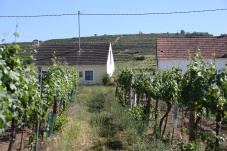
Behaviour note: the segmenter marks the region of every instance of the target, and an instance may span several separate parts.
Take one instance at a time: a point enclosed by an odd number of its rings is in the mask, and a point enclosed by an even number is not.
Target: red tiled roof
[[[52,59],[55,51],[55,56],[57,57],[57,61],[63,62],[67,62],[69,66],[70,65],[97,65],[106,64],[109,50],[109,43],[81,43],[80,46],[80,52],[79,49],[79,44],[77,43],[55,43],[41,42],[40,44],[39,42],[39,47],[35,50],[38,52],[34,54],[35,62],[36,65],[50,65],[53,63],[51,59],[51,57]]]
[[[227,58],[227,37],[198,37],[194,38],[157,38],[157,59],[160,60],[174,60],[189,59],[189,53],[192,57],[198,49],[199,49],[204,59],[223,58]]]

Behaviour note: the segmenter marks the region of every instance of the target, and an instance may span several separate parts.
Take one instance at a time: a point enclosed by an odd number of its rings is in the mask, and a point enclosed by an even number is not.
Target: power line
[[[225,9],[220,9],[204,10],[193,11],[173,12],[169,12],[153,13],[128,13],[124,14],[114,13],[109,14],[105,13],[106,14],[99,13],[101,14],[93,13],[80,13],[80,15],[91,16],[136,16],[153,15],[166,15],[177,14],[181,14],[198,13],[208,12],[221,11],[226,11],[227,9],[227,8],[223,8]],[[47,15],[49,14],[45,15],[27,15],[21,16],[13,15],[0,16],[0,18],[14,18],[18,17],[23,18],[30,18],[47,17],[53,17],[70,16],[75,16],[79,14],[77,13],[75,14],[63,14]]]
[[[172,12],[160,13],[144,13],[130,14],[89,14],[81,13],[81,15],[116,15],[120,16],[125,15],[130,15],[134,16],[138,15],[138,16],[142,15],[140,16],[145,15],[164,15],[175,14],[179,14],[194,13],[198,13],[207,12],[222,11],[227,10],[227,8],[223,9],[219,9],[207,10],[193,11],[176,12]]]
[[[67,16],[74,16],[79,14],[58,14],[56,15],[36,15],[22,16],[0,16],[0,17],[5,18],[3,17],[8,18],[13,18],[17,17],[24,18],[32,18],[45,17],[54,17]]]

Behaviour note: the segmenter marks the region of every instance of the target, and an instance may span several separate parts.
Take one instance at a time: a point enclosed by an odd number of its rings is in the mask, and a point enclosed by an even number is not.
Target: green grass
[[[91,121],[90,122],[92,126],[96,129],[97,129],[98,135],[98,136],[102,138],[102,139],[94,143],[94,146],[90,149],[93,150],[98,150],[103,148],[115,150],[117,149],[130,150],[132,149],[132,145],[128,145],[133,143],[134,140],[138,139],[138,136],[134,134],[136,133],[131,133],[131,130],[137,131],[136,130],[134,126],[134,122],[130,117],[126,116],[124,116],[124,110],[118,102],[117,103],[114,97],[114,87],[94,87],[93,90],[93,94],[96,94],[87,102],[88,110],[88,111],[92,113]],[[129,143],[128,140],[132,140]],[[130,138],[133,137],[134,139]]]
[[[129,109],[124,107],[115,99],[114,92],[116,87],[104,86],[93,86],[89,87],[82,86],[78,87],[76,99],[75,104],[71,108],[71,115],[68,123],[64,126],[62,130],[59,134],[55,134],[55,138],[51,145],[49,146],[48,150],[55,150],[59,151],[66,150],[79,150],[94,151],[101,150],[99,151],[114,150],[133,150],[137,151],[152,150],[155,148],[157,150],[162,150],[169,149],[169,146],[162,142],[158,142],[151,139],[146,135],[145,129],[138,131],[140,123],[133,120],[130,116],[124,111]]]

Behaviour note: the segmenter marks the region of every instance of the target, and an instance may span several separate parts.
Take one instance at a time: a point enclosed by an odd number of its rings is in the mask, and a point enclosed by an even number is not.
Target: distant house
[[[50,67],[53,63],[51,59],[53,58],[54,52],[58,62],[67,62],[69,67],[75,67],[79,72],[79,84],[82,85],[89,85],[102,84],[102,79],[104,74],[108,73],[111,77],[113,73],[115,68],[111,44],[107,43],[80,43],[80,50],[79,48],[79,44],[74,42],[68,43],[63,43],[59,42],[55,43],[45,42],[40,42],[34,41],[37,48],[36,49],[37,52],[34,56],[35,60],[36,58],[35,65],[37,66],[41,66],[46,71],[49,65]]]
[[[207,65],[211,61],[215,61],[216,66],[217,70],[224,68],[226,63],[227,63],[227,37],[197,37],[195,38],[158,38],[157,40],[156,59],[157,67],[159,70],[163,70],[171,68],[172,66],[179,67],[182,69],[182,70],[184,74],[187,70],[187,65],[190,64],[190,56],[194,56],[196,51],[200,50],[201,53]]]

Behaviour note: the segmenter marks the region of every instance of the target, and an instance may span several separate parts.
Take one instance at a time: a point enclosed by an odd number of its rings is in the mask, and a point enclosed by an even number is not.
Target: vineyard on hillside
[[[101,41],[112,40],[118,75],[115,78],[117,99],[123,107],[120,114],[125,114],[123,118],[132,120],[133,124],[130,128],[136,131],[127,134],[139,135],[137,145],[142,141],[146,145],[136,146],[142,150],[148,150],[153,147],[148,143],[156,141],[173,149],[184,150],[225,150],[227,145],[226,140],[227,130],[227,120],[226,116],[227,104],[227,67],[217,72],[214,64],[210,64],[208,70],[200,53],[193,57],[186,73],[182,73],[181,69],[173,68],[161,72],[155,70],[155,65],[153,51],[157,34],[140,34],[138,35],[119,35],[99,37],[100,39],[93,37],[88,40]],[[1,45],[0,64],[0,128],[0,138],[1,142],[0,149],[11,151],[12,150],[39,150],[44,140],[52,135],[54,131],[60,131],[68,118],[66,113],[72,102],[76,87],[78,83],[78,71],[68,67],[66,63],[59,63],[55,61],[55,56],[53,56],[53,65],[49,67],[47,71],[43,71],[41,67],[35,67],[32,63],[32,52],[25,52],[24,49],[30,50],[34,48],[31,43],[24,43],[21,47],[16,44]],[[105,104],[109,100],[102,94],[99,95],[106,100],[96,98],[97,104],[89,103],[97,109],[101,110],[103,103],[110,108],[111,104]],[[111,115],[111,121],[104,122],[104,126],[117,121],[117,116]],[[179,131],[177,124],[180,116],[187,122],[182,123]],[[108,141],[103,144],[98,144],[97,148],[103,145],[115,143],[120,143],[117,141]],[[134,147],[134,141],[127,141],[129,148]],[[121,130],[124,125],[120,122],[116,125],[120,125],[117,130]],[[170,126],[169,123],[171,123],[172,132],[169,131]],[[187,139],[182,138],[183,135],[187,135]],[[213,119],[216,125],[211,125]],[[125,135],[123,131],[118,134]],[[82,38],[85,42],[89,39]],[[174,131],[179,133],[179,135],[174,134]],[[101,120],[97,119],[96,124]],[[116,113],[112,108],[112,113]],[[116,119],[112,121],[112,116]],[[173,124],[170,122],[174,118]],[[147,136],[147,132],[152,135]],[[129,135],[127,139],[132,139]],[[170,36],[168,33],[163,35]],[[108,132],[111,131],[109,127]]]
[[[66,64],[59,64],[53,60],[53,66],[49,67],[45,74],[40,66],[38,69],[31,64],[28,64],[26,58],[23,58],[16,54],[22,54],[23,51],[18,44],[8,44],[0,47],[1,51],[0,58],[0,76],[1,80],[0,87],[0,136],[1,140],[9,139],[10,141],[7,148],[5,143],[4,147],[1,146],[2,149],[10,151],[15,149],[20,150],[29,149],[38,150],[39,143],[39,139],[44,136],[49,136],[53,133],[54,129],[60,129],[65,120],[62,116],[72,100],[72,96],[78,83],[77,78],[77,70],[72,70],[68,68]],[[23,138],[23,133],[25,130],[30,134],[29,138]],[[21,134],[19,141],[17,135],[19,131]],[[20,142],[16,147],[13,143]]]
[[[225,129],[226,125],[227,97],[227,66],[223,69],[219,71],[216,71],[215,64],[210,63],[208,70],[199,51],[191,60],[191,62],[186,73],[182,73],[181,69],[172,67],[171,69],[160,72],[161,71],[155,71],[155,78],[149,77],[143,72],[139,73],[133,73],[131,69],[126,68],[119,73],[117,80],[116,95],[120,103],[125,106],[129,106],[131,108],[126,112],[129,114],[137,121],[139,126],[144,122],[145,127],[149,129],[149,124],[153,123],[153,139],[160,140],[172,144],[172,149],[183,150],[226,150],[226,133]],[[177,126],[179,111],[183,112],[181,118],[189,119],[184,126],[179,131],[178,137],[174,139],[174,131],[179,126]],[[167,127],[167,123],[172,123],[172,132],[166,132]],[[213,126],[208,124],[210,120],[215,120],[215,125]],[[188,139],[183,141],[182,137],[183,135],[187,135]],[[210,129],[207,131],[203,128],[209,125]],[[169,119],[170,113],[173,118]],[[207,125],[202,125],[203,122]],[[172,113],[174,110],[174,116]]]

